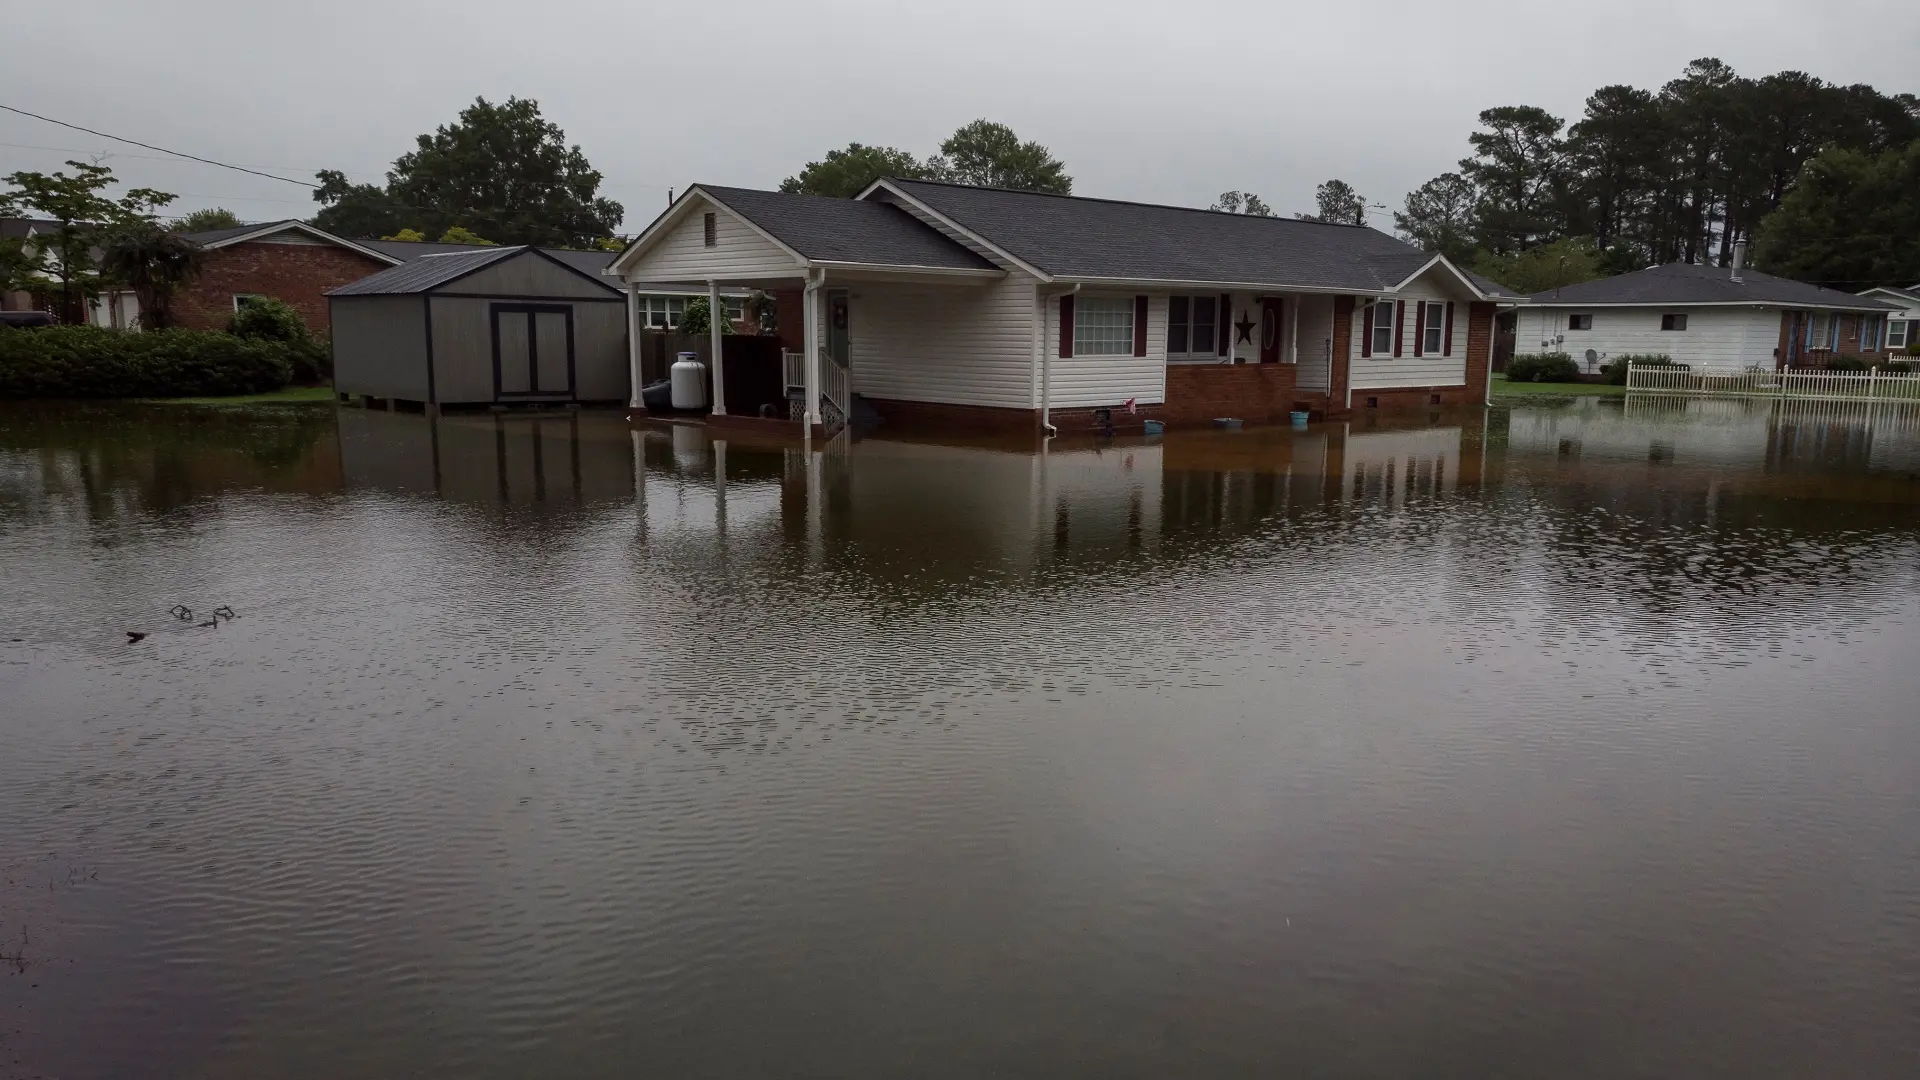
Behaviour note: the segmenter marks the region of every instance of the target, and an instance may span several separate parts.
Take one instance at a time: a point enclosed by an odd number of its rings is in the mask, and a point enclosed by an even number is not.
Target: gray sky
[[[741,0],[720,4],[475,0],[318,3],[94,0],[72,4],[8,4],[0,15],[0,102],[162,146],[310,180],[316,168],[340,168],[356,180],[378,181],[391,160],[476,97],[532,96],[607,177],[601,191],[626,205],[626,230],[638,230],[665,205],[668,189],[697,181],[769,188],[827,150],[857,140],[929,154],[960,123],[987,116],[1047,145],[1067,164],[1079,194],[1204,206],[1226,188],[1254,190],[1282,212],[1311,209],[1315,184],[1339,176],[1387,206],[1464,155],[1477,111],[1500,104],[1538,104],[1572,120],[1593,88],[1618,81],[1655,89],[1696,56],[1717,56],[1748,76],[1790,68],[1887,92],[1920,91],[1920,5],[1908,0],[1570,0],[1554,3],[1273,4],[1236,0],[913,3]],[[64,158],[100,154],[126,181],[180,193],[180,210],[223,205],[251,221],[313,213],[304,189],[186,162],[0,112],[0,173],[57,168]]]

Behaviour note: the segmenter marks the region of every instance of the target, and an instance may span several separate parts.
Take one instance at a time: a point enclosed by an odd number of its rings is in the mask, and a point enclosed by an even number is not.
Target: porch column
[[[711,349],[711,363],[713,398],[712,415],[726,415],[723,364],[723,341],[722,320],[726,315],[721,306],[717,282],[709,279],[708,312]]]
[[[642,407],[642,352],[641,329],[638,308],[638,283],[628,282],[626,292],[626,299],[629,343],[630,408]]]
[[[821,399],[820,315],[818,308],[820,284],[811,272],[807,277],[803,297],[804,373],[804,422],[810,432],[812,426],[821,423]]]

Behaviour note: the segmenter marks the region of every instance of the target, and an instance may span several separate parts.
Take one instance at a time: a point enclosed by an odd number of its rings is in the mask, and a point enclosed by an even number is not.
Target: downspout
[[[1041,375],[1041,426],[1046,437],[1056,437],[1059,431],[1050,423],[1050,378],[1053,350],[1044,339],[1045,312],[1050,302],[1068,296],[1075,296],[1081,291],[1081,284],[1075,283],[1071,289],[1052,294],[1043,299],[1036,320],[1036,335],[1040,337]]]

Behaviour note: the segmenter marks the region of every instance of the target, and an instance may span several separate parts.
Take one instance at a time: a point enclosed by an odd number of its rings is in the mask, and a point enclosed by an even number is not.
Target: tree
[[[100,256],[100,270],[107,278],[132,288],[139,302],[141,326],[151,331],[175,326],[172,305],[174,294],[200,271],[205,259],[205,249],[177,230],[166,228],[151,219],[141,218],[115,226],[107,232]]]
[[[477,235],[463,226],[455,225],[441,235],[438,242],[452,244],[462,244],[482,246],[498,246],[495,241],[489,240]]]
[[[890,147],[868,146],[855,142],[843,150],[828,151],[823,160],[811,162],[798,174],[781,181],[780,191],[846,198],[854,197],[882,176],[909,179],[938,179],[937,170],[919,161],[909,152]]]
[[[1602,87],[1587,99],[1584,118],[1572,126],[1564,146],[1566,165],[1573,175],[1569,187],[1574,205],[1570,226],[1591,232],[1603,252],[1623,240],[1631,222],[1643,211],[1653,192],[1652,180],[1664,133],[1664,120],[1653,94],[1628,85]]]
[[[1331,223],[1365,225],[1366,199],[1343,180],[1334,179],[1321,184],[1316,189],[1316,214],[1295,214],[1298,219]]]
[[[1524,251],[1505,254],[1482,252],[1472,267],[1474,272],[1527,295],[1603,277],[1597,250],[1590,238],[1560,238]]]
[[[1250,192],[1226,191],[1221,194],[1215,204],[1209,207],[1210,210],[1229,213],[1237,213],[1253,216],[1268,217],[1273,216],[1273,211],[1258,195]]]
[[[694,297],[686,300],[678,326],[678,331],[683,334],[698,335],[709,333],[709,312],[708,299],[704,297]],[[721,324],[722,334],[731,334],[735,331],[732,320],[724,317],[724,304]]]
[[[379,237],[382,241],[408,242],[428,242],[428,237],[423,233],[413,228],[403,228],[392,234]]]
[[[168,226],[172,231],[182,233],[193,233],[240,227],[244,224],[235,214],[222,208],[210,208],[195,211],[173,220]]]
[[[391,234],[408,225],[417,225],[429,235],[460,225],[511,244],[583,246],[616,230],[624,214],[621,205],[597,194],[602,174],[592,168],[578,146],[567,144],[562,129],[542,117],[536,101],[511,97],[499,106],[478,97],[453,123],[417,137],[416,149],[395,160],[384,187],[349,184],[342,173],[323,170],[314,198],[328,208],[315,217],[315,225],[351,235]]]
[[[46,264],[44,254],[38,246],[31,244],[23,237],[0,237],[0,293],[18,290],[30,290],[45,280]],[[0,203],[0,216],[7,212],[4,205]]]
[[[1522,249],[1557,234],[1554,205],[1560,170],[1562,120],[1535,106],[1512,106],[1487,109],[1478,115],[1483,129],[1468,136],[1476,156],[1460,161],[1460,172],[1480,192],[1480,202],[1476,210],[1480,244],[1501,255]]]
[[[1022,142],[1007,125],[981,119],[962,126],[940,146],[940,154],[931,164],[950,181],[963,184],[1045,192],[1065,195],[1071,192],[1072,178],[1066,174],[1064,164],[1053,157],[1046,147],[1034,141]]]
[[[1394,214],[1396,230],[1426,251],[1445,255],[1456,263],[1464,266],[1471,262],[1475,252],[1474,240],[1475,212],[1478,194],[1472,183],[1458,173],[1449,172],[1430,180],[1406,196],[1405,210]]]
[[[1850,149],[1830,149],[1810,161],[1777,209],[1759,227],[1755,248],[1756,265],[1769,272],[1850,292],[1878,285],[1911,286],[1920,278],[1920,141],[1920,139],[1876,157]]]
[[[44,240],[36,239],[45,268],[60,281],[62,317],[76,321],[84,314],[85,302],[98,293],[100,283],[93,252],[108,228],[150,218],[174,198],[172,194],[145,188],[130,189],[116,201],[101,194],[115,182],[112,170],[102,165],[71,160],[65,163],[75,172],[16,172],[3,179],[17,190],[0,195],[0,205],[32,211],[56,221]]]

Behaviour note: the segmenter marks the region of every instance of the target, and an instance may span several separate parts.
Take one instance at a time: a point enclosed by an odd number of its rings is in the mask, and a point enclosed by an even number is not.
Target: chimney
[[[1733,244],[1731,279],[1736,282],[1743,282],[1742,271],[1745,265],[1748,242],[1744,239],[1740,239]]]

